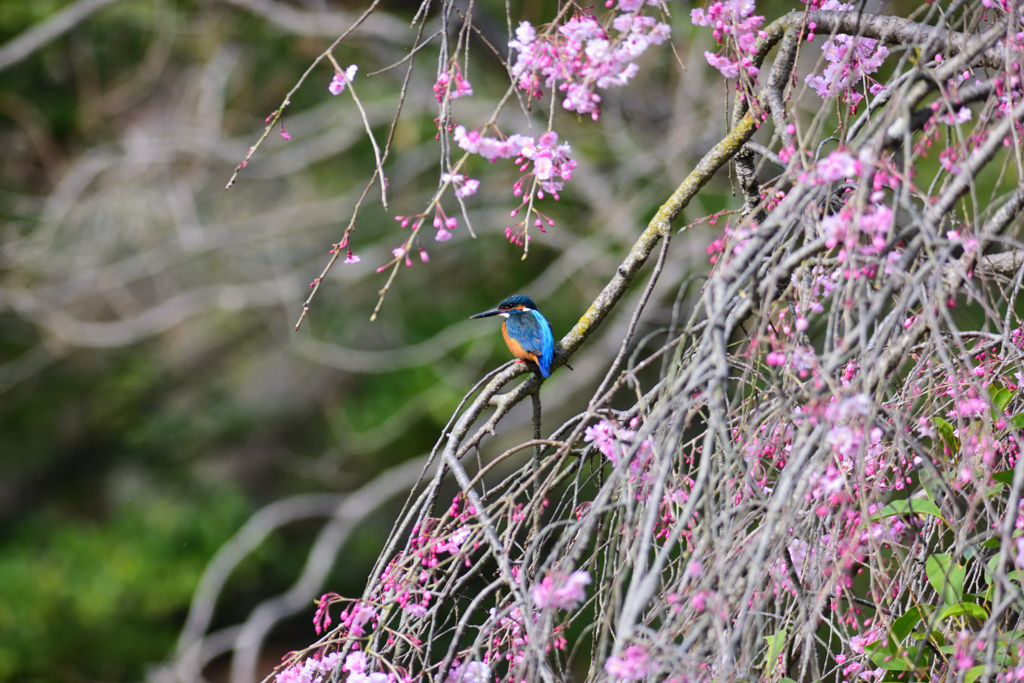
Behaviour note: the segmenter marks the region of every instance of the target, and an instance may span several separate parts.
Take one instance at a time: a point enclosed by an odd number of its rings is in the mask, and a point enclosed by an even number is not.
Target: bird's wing
[[[553,359],[554,345],[553,332],[550,323],[538,311],[531,311],[532,315],[539,320],[540,326],[542,351],[537,354],[541,357],[541,361],[546,373]]]
[[[537,311],[530,310],[519,314],[510,316],[506,322],[509,334],[520,344],[525,352],[535,355],[543,375],[547,376],[553,358],[554,342],[552,331],[549,322]]]
[[[526,311],[520,314],[510,316],[506,322],[509,334],[518,341],[525,351],[539,356],[543,355],[547,348],[553,346],[553,338],[546,320],[535,311]]]

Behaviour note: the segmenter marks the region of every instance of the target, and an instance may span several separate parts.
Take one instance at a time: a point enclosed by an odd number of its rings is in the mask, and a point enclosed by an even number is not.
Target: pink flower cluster
[[[489,611],[490,620],[496,624],[493,628],[493,635],[491,641],[493,651],[505,651],[504,658],[511,664],[518,664],[525,660],[524,649],[527,643],[522,613],[517,606],[508,611],[507,616],[498,616],[498,610],[492,607]],[[538,616],[534,614],[535,622]]]
[[[853,88],[877,70],[889,55],[887,48],[874,39],[856,37],[840,34],[829,39],[822,46],[825,58],[829,63],[821,75],[808,75],[806,80],[819,96],[825,99],[839,95],[853,106],[857,105],[864,96]],[[869,89],[874,95],[881,90],[882,86],[876,82]]]
[[[344,90],[347,84],[352,82],[358,70],[358,65],[352,64],[343,72],[336,72],[329,86],[329,90],[331,94],[336,96],[341,94]]]
[[[408,615],[419,618],[426,613],[434,596],[431,586],[435,568],[443,561],[442,554],[469,564],[468,552],[478,546],[471,540],[472,532],[468,523],[475,515],[475,508],[465,503],[461,496],[455,496],[449,511],[453,523],[439,527],[437,518],[429,518],[413,529],[406,554],[397,556],[387,566],[381,579],[382,588],[379,599],[382,604],[394,603]]]
[[[705,57],[709,64],[720,71],[725,78],[730,79],[738,77],[742,70],[755,79],[759,71],[752,61],[755,51],[757,39],[766,35],[760,28],[765,17],[752,14],[756,6],[753,0],[716,0],[706,10],[699,8],[691,10],[691,21],[698,26],[712,26],[714,39],[720,44],[726,44],[727,55],[720,55],[710,52],[705,52]],[[731,36],[732,41],[727,43]]]
[[[441,104],[445,98],[454,99],[473,95],[472,85],[462,74],[460,69],[456,66],[454,72],[454,76],[450,76],[447,72],[442,72],[439,76],[433,87],[436,101]],[[454,89],[450,89],[450,83],[454,81]]]
[[[826,184],[859,177],[861,173],[861,163],[844,150],[831,152],[825,159],[818,161],[815,170],[814,184]]]
[[[792,539],[788,545],[789,554],[793,562],[792,572],[799,581],[806,583],[821,578],[821,568],[817,566],[818,560],[816,550],[805,541],[801,539]],[[793,585],[790,569],[786,560],[784,556],[777,558],[770,570],[775,582],[774,592],[776,596],[785,591],[797,597],[800,587]]]
[[[369,621],[377,616],[377,612],[371,605],[360,602],[353,606],[350,610],[346,610],[341,613],[340,618],[342,624],[347,630],[348,634],[352,637],[359,638],[365,635],[366,631],[364,627]]]
[[[584,442],[593,442],[595,446],[613,465],[617,465],[619,461],[631,448],[636,435],[635,430],[620,428],[609,420],[602,420],[596,424],[586,428],[584,435]],[[641,453],[649,453],[652,444],[649,438],[640,443],[638,450],[638,457],[633,462],[646,459]]]
[[[567,143],[558,144],[558,134],[551,130],[537,138],[516,134],[503,140],[483,135],[478,131],[468,131],[462,126],[457,126],[454,132],[454,139],[461,149],[477,154],[490,161],[515,157],[515,162],[524,174],[514,185],[514,196],[520,196],[525,182],[530,178],[535,178],[542,190],[540,197],[546,192],[550,194],[557,200],[564,181],[570,180],[577,163],[568,156],[571,150]]]
[[[366,632],[365,626],[368,621],[376,618],[377,612],[369,603],[354,601],[351,607],[343,610],[340,615],[341,627],[346,635],[356,638],[364,636]],[[346,601],[336,593],[327,593],[320,598],[318,607],[313,620],[316,633],[326,632],[332,622],[329,612],[330,604]]]
[[[434,553],[448,553],[454,555],[460,552],[461,547],[470,536],[471,532],[469,528],[465,526],[459,526],[452,534],[436,543],[434,549]]]
[[[313,656],[282,671],[275,676],[276,683],[320,683],[329,680],[331,674],[341,658],[340,653],[333,653],[321,657]]]
[[[551,607],[562,610],[573,610],[586,599],[585,587],[591,583],[590,573],[581,569],[571,573],[568,577],[558,572],[545,577],[540,584],[534,586],[531,592],[531,596],[536,606],[541,609]]]
[[[476,193],[480,184],[479,180],[468,178],[461,174],[454,174],[444,173],[441,177],[441,181],[447,183],[449,182],[456,186],[455,196],[459,198],[465,198]]]
[[[386,674],[378,672],[367,672],[367,661],[364,653],[357,651],[349,654],[346,658],[342,669],[349,674],[345,681],[348,683],[395,683],[396,677],[392,674]]]
[[[990,404],[986,399],[978,396],[968,396],[957,401],[955,408],[947,413],[945,417],[954,418],[973,418],[980,417],[990,411]]]
[[[650,672],[650,661],[646,647],[638,645],[631,645],[623,650],[618,656],[610,657],[606,660],[604,668],[609,677],[618,681],[635,681],[645,679]]]
[[[599,119],[601,97],[593,90],[625,85],[639,71],[635,61],[652,45],[660,45],[670,37],[670,27],[654,18],[637,14],[644,4],[644,0],[623,0],[618,8],[625,13],[615,17],[610,25],[618,34],[612,36],[597,19],[588,15],[576,15],[559,28],[556,34],[539,34],[529,22],[522,21],[516,31],[516,39],[509,42],[509,47],[518,53],[511,72],[521,89],[529,92],[536,97],[542,96],[541,86],[556,87],[565,94],[562,105],[567,110],[590,115],[595,120]],[[647,4],[661,6],[661,0],[648,0]]]
[[[894,215],[891,209],[883,204],[875,204],[855,217],[849,208],[845,208],[838,213],[822,218],[821,229],[826,241],[826,246],[830,249],[838,245],[842,245],[839,256],[841,263],[846,261],[849,253],[854,252],[867,256],[878,256],[886,244],[890,232],[894,224]],[[862,235],[870,239],[870,244],[861,244],[860,239]]]
[[[470,661],[463,665],[455,665],[450,668],[446,679],[446,683],[490,683],[492,676],[491,669],[486,663],[478,661]]]

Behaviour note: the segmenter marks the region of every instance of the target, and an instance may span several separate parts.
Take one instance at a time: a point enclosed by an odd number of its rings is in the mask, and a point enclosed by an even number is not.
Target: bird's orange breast
[[[525,350],[522,345],[508,334],[506,322],[503,319],[501,327],[502,335],[510,351],[516,358],[528,360],[536,363],[538,359],[536,354]]]

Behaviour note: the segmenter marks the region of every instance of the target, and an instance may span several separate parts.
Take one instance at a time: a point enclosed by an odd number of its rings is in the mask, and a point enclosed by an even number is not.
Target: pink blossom
[[[479,180],[473,179],[467,179],[463,185],[455,191],[455,195],[460,198],[464,198],[472,195],[476,193],[480,184]]]
[[[978,397],[972,397],[961,400],[957,403],[955,408],[945,415],[950,418],[965,417],[978,417],[984,414],[989,408],[989,403],[985,399]]]
[[[966,107],[961,107],[955,114],[951,114],[948,118],[948,122],[956,124],[964,124],[971,120],[972,116],[972,111]]]
[[[591,578],[588,572],[583,570],[573,572],[567,577],[557,572],[544,578],[540,584],[534,586],[530,593],[535,604],[540,608],[552,607],[563,610],[572,610],[586,599],[585,587],[591,583]]]
[[[854,37],[840,33],[826,41],[822,46],[825,58],[829,63],[821,75],[808,75],[807,82],[822,99],[837,95],[844,94],[853,105],[863,97],[850,89],[868,75],[876,72],[889,54],[887,48],[874,39]]]
[[[650,666],[647,649],[638,645],[633,645],[628,647],[618,656],[608,658],[605,663],[604,668],[607,674],[612,678],[622,681],[642,680],[650,673]]]
[[[461,149],[481,156],[490,161],[500,158],[506,159],[517,156],[527,142],[533,143],[533,139],[514,134],[505,141],[481,135],[478,131],[467,131],[464,126],[459,125],[454,132],[454,139]]]
[[[752,60],[756,53],[757,38],[767,35],[760,28],[765,17],[753,14],[755,7],[753,0],[716,0],[705,10],[697,8],[691,11],[691,22],[699,26],[713,26],[712,34],[718,43],[727,45],[729,56],[720,56],[710,52],[705,52],[705,57],[709,64],[717,69],[727,78],[734,78],[738,76],[741,68],[745,69],[750,77],[756,77],[759,69],[753,65]]]
[[[517,53],[511,72],[519,87],[537,98],[543,94],[542,86],[564,90],[563,108],[582,114],[590,114],[595,121],[599,116],[600,96],[593,90],[625,85],[639,71],[635,61],[652,45],[659,45],[668,39],[671,27],[650,17],[637,14],[645,0],[620,0],[620,4],[637,9],[624,11],[612,21],[611,33],[592,15],[575,15],[558,28],[558,35],[539,35],[529,22],[522,22],[516,31],[516,39],[509,42],[509,48]],[[661,5],[660,0],[646,4]]]
[[[728,79],[738,78],[740,67],[739,63],[723,56],[719,56],[711,52],[705,51],[704,56],[710,65],[720,71],[723,76]]]
[[[426,614],[427,606],[417,602],[416,603],[408,602],[403,610],[412,617],[419,618]]]
[[[816,171],[817,179],[823,183],[831,183],[859,176],[861,171],[860,164],[848,153],[844,151],[834,151],[827,157],[817,163]]]
[[[877,641],[879,637],[879,633],[874,629],[870,629],[862,635],[853,636],[850,640],[850,648],[856,653],[863,654],[865,647]]]
[[[469,81],[463,77],[461,72],[456,65],[453,78],[446,72],[440,73],[433,87],[436,101],[440,104],[446,98],[455,99],[466,96],[471,96],[473,93],[472,87]],[[453,79],[455,83],[454,91],[449,89],[449,84]]]
[[[894,223],[894,215],[892,210],[884,204],[871,204],[858,214],[855,221],[850,209],[845,208],[838,213],[823,217],[821,224],[821,232],[826,240],[826,246],[830,249],[838,245],[844,246],[847,252],[856,250],[865,255],[878,256],[884,248]],[[869,239],[869,244],[861,244],[861,236]]]
[[[275,676],[275,683],[325,683],[330,679],[330,675],[340,659],[340,653],[332,653],[321,658],[311,657],[282,671]]]
[[[461,526],[452,533],[446,541],[436,544],[434,548],[437,553],[449,553],[454,554],[458,553],[462,545],[469,537],[471,533],[470,529],[465,526]]]
[[[606,420],[600,422],[585,429],[584,442],[593,442],[595,447],[614,465],[618,464],[619,450],[615,443],[615,434],[616,428],[612,423]]]
[[[492,674],[489,666],[483,662],[477,661],[471,661],[463,665],[457,665],[450,668],[446,679],[446,683],[490,683]]]
[[[530,176],[534,177],[542,191],[550,194],[557,200],[564,181],[570,181],[577,163],[568,156],[572,149],[567,143],[558,144],[558,134],[551,130],[537,138],[515,134],[504,140],[481,135],[478,131],[468,131],[462,126],[457,126],[453,137],[459,147],[471,153],[476,153],[491,161],[501,158],[516,157],[516,162],[525,173],[514,185],[514,196],[520,196],[524,184]],[[479,181],[468,179],[460,189],[465,197],[476,192],[479,186]]]
[[[365,634],[364,625],[371,619],[376,616],[376,610],[370,605],[363,603],[359,603],[353,607],[348,615],[342,613],[342,621],[349,629],[349,635],[357,638],[361,637]]]
[[[352,673],[364,673],[366,669],[366,658],[364,653],[360,651],[356,651],[347,655],[343,668],[344,671]]]
[[[349,251],[346,259],[342,262],[345,264],[352,264],[360,262],[361,258],[357,255],[356,255]]]
[[[379,672],[375,672],[367,674],[350,674],[345,683],[389,683],[390,679],[386,674]]]
[[[450,96],[454,99],[467,96],[472,96],[473,92],[472,87],[468,79],[465,79],[460,72],[456,71],[455,78],[456,87],[454,91],[451,92]]]
[[[339,95],[344,91],[346,84],[352,82],[358,70],[358,65],[352,64],[343,72],[336,72],[329,86],[329,91],[335,96]]]
[[[527,21],[521,21],[516,30],[516,40],[509,43],[512,49],[519,49],[533,43],[536,38],[536,32],[533,26]]]
[[[872,401],[868,395],[863,393],[858,393],[851,396],[845,397],[829,405],[825,411],[825,415],[826,419],[836,422],[845,422],[869,415],[871,411]]]
[[[444,183],[450,183],[456,186],[455,196],[464,198],[475,194],[479,187],[479,181],[474,179],[467,179],[463,174],[457,174],[443,173],[440,180]]]

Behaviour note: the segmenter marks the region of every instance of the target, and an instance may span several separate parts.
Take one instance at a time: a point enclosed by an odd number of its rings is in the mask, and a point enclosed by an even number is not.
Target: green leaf
[[[766,655],[765,665],[766,675],[771,675],[777,663],[778,657],[781,653],[785,644],[788,631],[784,629],[771,636],[764,637],[768,644],[768,651]]]
[[[1009,403],[1013,396],[1013,392],[1006,388],[996,388],[994,384],[989,389],[992,401],[994,411],[996,411],[996,418],[1002,415],[1006,407]]]
[[[980,620],[986,620],[988,617],[988,612],[981,606],[974,603],[964,602],[959,604],[949,606],[942,611],[939,616],[940,621],[951,617],[960,616],[967,616],[974,617]]]
[[[964,683],[973,683],[981,676],[985,669],[985,665],[979,665],[971,668],[965,673]]]
[[[992,474],[992,478],[996,481],[1003,484],[1010,485],[1012,484],[1014,474],[1013,470],[1008,470],[1000,472]],[[1020,417],[1024,417],[1023,413]]]
[[[887,505],[878,513],[872,519],[877,519],[906,514],[928,514],[942,519],[941,511],[935,503],[928,500],[916,499],[912,499],[897,500]]]
[[[979,545],[983,547],[990,548],[997,548],[1001,546],[1002,540],[1000,536],[995,536],[995,537],[985,541]],[[1014,539],[1024,534],[1024,529],[1015,529],[1011,534],[1011,539]],[[995,558],[988,563],[991,564]]]
[[[914,606],[905,614],[894,621],[891,629],[893,638],[896,642],[900,642],[907,637],[914,628],[921,620],[923,616],[921,609]]]
[[[997,555],[989,559],[985,566],[986,566],[986,574],[990,581],[994,578],[996,568],[999,562],[999,556]]]
[[[1010,428],[1015,429],[1024,429],[1024,413],[1022,413],[1012,417],[1007,421]]]
[[[954,434],[954,426],[940,417],[933,418],[939,437],[949,450],[953,453],[959,452],[960,447],[960,443]]]
[[[891,671],[909,671],[914,669],[913,661],[917,655],[917,647],[911,647],[903,650],[897,655],[887,648],[877,651],[871,655],[871,660],[879,667]]]
[[[929,557],[926,562],[926,572],[929,582],[942,598],[946,605],[955,605],[962,602],[963,586],[966,574],[966,568],[953,562],[949,554],[937,554]]]

